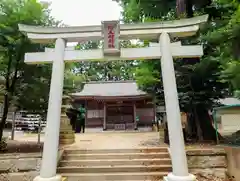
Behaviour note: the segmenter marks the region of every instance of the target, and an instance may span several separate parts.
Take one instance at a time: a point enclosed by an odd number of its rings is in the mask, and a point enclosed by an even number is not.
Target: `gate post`
[[[171,51],[171,44],[169,34],[163,31],[159,38],[160,46],[160,50],[162,55],[161,60],[161,68],[162,76],[164,91],[165,102],[167,117],[169,135],[170,145],[170,156],[171,154],[173,172],[169,174],[165,177],[165,181],[194,181],[195,177],[188,173],[188,168],[186,155],[182,129],[179,104],[177,88],[174,68],[172,52]]]
[[[56,40],[54,56],[53,58],[52,56],[53,62],[51,80],[48,107],[47,117],[47,121],[44,144],[42,160],[41,166],[40,175],[35,178],[34,181],[61,181],[61,176],[56,176],[57,162],[58,154],[59,138],[60,120],[62,100],[63,89],[64,77],[64,70],[65,66],[64,59],[64,55],[66,43],[64,39],[59,38]]]

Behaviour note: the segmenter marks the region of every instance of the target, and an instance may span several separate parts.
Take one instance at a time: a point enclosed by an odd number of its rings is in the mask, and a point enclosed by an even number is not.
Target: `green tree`
[[[25,110],[38,113],[41,114],[46,114],[47,109],[48,105],[48,97],[50,84],[51,76],[51,66],[49,65],[31,65],[23,64],[21,68],[22,70],[23,71],[19,70],[19,72],[21,72],[17,82],[16,83],[16,88],[14,92],[14,95],[13,100],[11,103],[19,110]]]
[[[4,108],[2,118],[0,124],[0,140],[1,142],[3,130],[7,116],[8,110],[11,103],[14,103],[20,105],[20,103],[27,103],[27,98],[31,98],[34,94],[38,94],[37,91],[39,91],[40,87],[31,87],[31,83],[36,85],[36,79],[30,75],[35,70],[39,72],[40,70],[46,73],[46,71],[43,67],[26,65],[23,63],[24,57],[25,52],[32,52],[38,50],[44,47],[39,45],[33,44],[27,39],[27,37],[18,30],[18,24],[41,25],[56,25],[60,22],[53,21],[55,20],[50,16],[50,12],[47,4],[42,4],[35,0],[1,0],[0,19],[0,46],[1,50],[0,59],[0,74],[4,79],[4,99],[3,104]],[[16,90],[24,90],[26,94],[20,92],[18,98],[16,94]],[[30,84],[26,84],[27,78],[28,78]],[[25,101],[23,101],[23,97],[25,97]],[[19,85],[19,82],[24,83]],[[21,80],[24,78],[26,80]],[[38,78],[37,82],[39,82]]]
[[[231,77],[231,81],[237,82],[236,72],[233,71],[226,68],[229,60],[224,61],[221,60],[221,56],[231,57],[233,54],[229,53],[232,46],[225,44],[226,39],[222,39],[219,33],[220,30],[228,24],[232,16],[236,11],[236,2],[224,0],[210,1],[211,0],[197,1],[188,0],[182,1],[173,1],[157,0],[147,4],[145,1],[129,0],[122,0],[120,2],[123,7],[123,14],[125,22],[150,21],[157,21],[177,19],[181,18],[183,16],[191,17],[198,14],[207,13],[209,14],[209,23],[206,24],[205,28],[201,30],[197,36],[184,39],[181,40],[183,44],[195,44],[202,43],[204,46],[204,56],[200,59],[176,59],[174,63],[175,65],[175,72],[177,80],[180,103],[181,110],[188,112],[192,115],[189,123],[192,124],[192,133],[199,133],[191,136],[196,137],[200,140],[205,139],[215,139],[215,131],[213,128],[211,119],[208,112],[220,97],[221,98],[232,93],[229,90],[229,79],[222,79],[228,69],[235,78]],[[136,70],[136,77],[135,77],[140,88],[156,96],[159,103],[163,102],[163,89],[161,81],[159,79],[161,75],[160,65],[160,61],[155,60],[149,61],[139,62],[139,66]],[[136,13],[130,14],[132,7]],[[236,66],[232,61],[231,65],[235,68]],[[219,49],[220,46],[226,49]],[[177,4],[177,11],[175,9]]]
[[[173,13],[179,17],[185,16],[190,17],[192,17],[194,13],[193,9],[200,11],[204,8],[207,14],[208,13],[213,12],[213,10],[210,6],[212,2],[212,0],[200,0],[202,1],[194,0],[153,0],[149,1],[143,0],[112,0],[119,2],[123,9],[122,15],[125,22],[133,22],[144,21],[145,19],[150,17],[154,19],[164,19],[164,17],[168,15]]]
[[[215,28],[211,29],[203,38],[205,41],[209,42],[209,45],[214,45],[213,53],[209,53],[209,58],[213,59],[217,59],[220,64],[222,69],[221,74],[221,82],[227,82],[230,84],[230,88],[234,93],[235,96],[239,97],[240,83],[240,70],[239,72],[240,64],[240,37],[239,33],[240,27],[240,2],[231,0],[219,0],[217,5],[221,12],[221,18],[211,22],[216,22]]]
[[[101,60],[103,61],[85,61],[73,64],[75,65],[73,69],[75,74],[82,77],[85,81],[85,82],[92,81],[111,81],[128,80],[132,80],[134,76],[133,75],[133,69],[134,71],[136,61],[121,61],[123,60],[116,61],[105,61]],[[101,48],[101,42],[94,42],[88,41],[90,42],[85,42],[76,46],[76,49],[80,50],[84,50],[95,49]],[[127,47],[134,46],[136,45],[131,45],[130,42],[124,41],[125,42],[121,42],[123,47]]]

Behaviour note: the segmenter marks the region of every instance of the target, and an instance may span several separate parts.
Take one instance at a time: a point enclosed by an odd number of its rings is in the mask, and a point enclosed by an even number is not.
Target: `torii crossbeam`
[[[162,55],[162,54],[160,50],[160,44],[156,44],[158,45],[153,47],[131,48],[123,48],[120,50],[121,52],[120,56],[104,56],[103,51],[99,49],[93,50],[64,50],[64,61],[67,62],[91,61],[107,61],[130,60],[137,60],[156,59],[160,59]],[[201,57],[203,55],[203,51],[202,46],[197,45],[193,46],[186,46],[176,45],[172,42],[171,47],[172,56],[175,58]],[[46,48],[44,52],[30,53],[26,53],[25,56],[25,63],[30,64],[32,64],[53,63],[53,59],[55,52],[55,50],[50,48]]]

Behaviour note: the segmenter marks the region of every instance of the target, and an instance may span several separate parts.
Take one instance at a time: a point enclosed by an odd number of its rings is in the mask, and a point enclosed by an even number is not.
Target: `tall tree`
[[[175,72],[177,80],[180,103],[181,110],[188,112],[192,115],[190,121],[193,129],[191,133],[199,133],[196,135],[192,135],[200,140],[205,139],[216,139],[215,132],[213,128],[211,119],[208,114],[208,110],[211,109],[218,99],[223,97],[229,94],[228,83],[224,82],[222,77],[221,77],[226,70],[223,66],[224,64],[219,60],[220,56],[216,50],[221,43],[223,47],[230,47],[225,45],[222,40],[218,39],[217,45],[213,40],[220,37],[218,31],[229,22],[229,19],[236,10],[231,4],[229,7],[229,1],[225,0],[210,1],[210,0],[199,1],[189,0],[169,1],[159,0],[154,1],[154,5],[150,7],[146,5],[145,1],[129,0],[122,0],[124,21],[128,22],[137,21],[156,21],[169,20],[181,18],[182,15],[189,17],[191,17],[195,14],[209,13],[210,17],[209,22],[204,29],[203,28],[197,36],[181,40],[183,44],[195,44],[202,43],[204,46],[204,56],[200,59],[179,59],[175,60]],[[159,102],[163,102],[163,89],[161,81],[159,80],[161,73],[159,61],[153,60],[155,61],[148,61],[140,62],[136,72],[136,79],[140,88],[156,96],[159,100]],[[128,11],[135,2],[135,8],[138,7],[137,13],[136,17],[129,16]],[[165,7],[164,11],[158,12],[154,7]],[[220,54],[224,54],[223,48]],[[231,72],[236,75],[232,70]]]
[[[26,75],[26,70],[30,71],[29,70],[30,66],[25,66],[23,62],[25,52],[30,52],[38,50],[42,48],[41,46],[35,44],[31,44],[27,37],[18,30],[18,23],[33,25],[55,25],[59,22],[55,22],[53,18],[50,16],[50,12],[47,4],[42,4],[35,0],[1,0],[0,11],[0,45],[1,49],[0,60],[0,75],[5,78],[4,93],[4,108],[3,113],[0,124],[0,140],[1,142],[3,130],[7,116],[8,111],[10,104],[14,99],[16,88],[18,81]],[[35,66],[35,71],[39,67]],[[29,95],[25,95],[26,98]],[[34,92],[31,93],[34,94]]]

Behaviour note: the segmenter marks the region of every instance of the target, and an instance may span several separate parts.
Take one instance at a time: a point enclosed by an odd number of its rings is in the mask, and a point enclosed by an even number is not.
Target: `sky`
[[[52,3],[50,7],[51,7],[52,11],[52,16],[56,18],[58,20],[62,20],[64,24],[71,26],[97,25],[100,25],[102,20],[119,20],[120,18],[120,14],[121,8],[117,3],[112,1],[113,0],[47,0]]]

